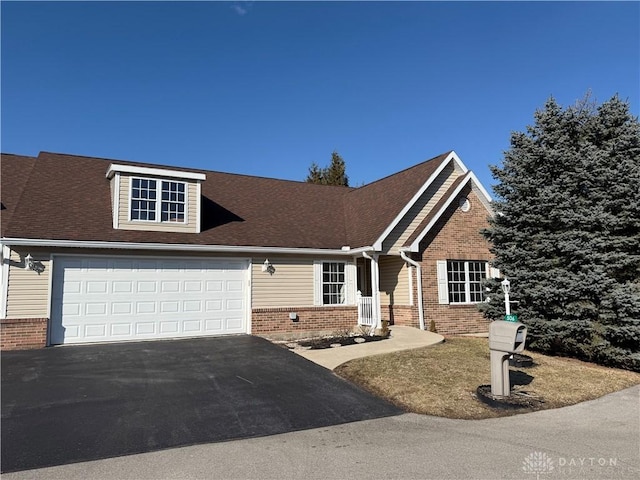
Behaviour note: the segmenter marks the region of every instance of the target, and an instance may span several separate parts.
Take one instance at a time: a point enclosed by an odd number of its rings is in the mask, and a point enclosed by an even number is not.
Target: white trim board
[[[375,251],[381,251],[383,247],[383,243],[386,238],[400,222],[402,219],[419,199],[422,195],[437,178],[447,165],[453,161],[465,175],[469,171],[454,151],[451,151],[434,172],[390,224],[373,244]]]
[[[481,198],[481,202],[491,215],[492,213],[491,209],[487,207],[491,200],[486,191],[479,183],[476,176],[471,172],[469,171],[461,183],[459,184],[446,201],[420,234],[416,238],[409,247],[404,249],[413,252],[419,252],[419,245],[422,240],[444,213],[463,188],[471,182],[473,186],[477,186],[484,199]]]
[[[201,173],[189,172],[157,168],[143,167],[139,167],[130,165],[116,164],[111,164],[106,173],[107,178],[111,179],[116,172],[127,173],[138,175],[142,175],[166,177],[195,180],[203,181],[206,179],[206,175]]]

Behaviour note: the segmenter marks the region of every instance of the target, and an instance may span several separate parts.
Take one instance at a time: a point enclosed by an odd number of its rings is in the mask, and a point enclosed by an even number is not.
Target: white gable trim
[[[383,242],[422,195],[435,180],[448,164],[453,161],[460,170],[465,174],[469,171],[454,151],[452,151],[441,163],[440,165],[402,210],[380,236],[373,245],[376,251],[381,251],[383,246]]]
[[[148,176],[167,177],[185,179],[203,181],[206,179],[206,175],[201,173],[188,172],[158,168],[140,167],[129,165],[115,164],[111,164],[108,169],[106,175],[107,178],[111,179],[116,172],[127,173],[138,175]]]
[[[473,172],[468,171],[464,179],[452,193],[440,209],[423,230],[408,248],[409,251],[414,252],[419,252],[419,245],[422,240],[440,218],[450,205],[453,200],[457,197],[462,189],[471,182],[478,190],[481,195],[481,201],[484,207],[488,209],[489,214],[492,214],[491,210],[486,207],[491,204],[491,199],[488,195],[487,191],[482,186]]]
[[[469,174],[473,182],[473,186],[476,187],[481,194],[481,201],[486,202],[485,207],[486,205],[490,211],[492,209],[488,206],[492,203],[492,199],[488,192],[480,182],[474,173],[471,171],[467,173]],[[493,211],[489,212],[493,215]]]

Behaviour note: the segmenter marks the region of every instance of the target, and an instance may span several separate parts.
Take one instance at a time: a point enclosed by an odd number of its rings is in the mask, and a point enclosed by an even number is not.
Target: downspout
[[[363,257],[371,261],[372,267],[375,263],[375,275],[372,275],[372,295],[374,306],[373,304],[375,315],[374,319],[375,321],[375,328],[381,328],[381,314],[379,292],[379,269],[377,259],[374,258],[365,251],[362,252]]]
[[[0,243],[0,319],[6,318],[6,312],[8,288],[8,284],[9,264],[11,252],[10,248],[5,243]]]
[[[400,249],[400,254],[402,259],[411,265],[416,267],[417,277],[417,295],[419,319],[419,326],[421,330],[425,330],[424,311],[423,302],[422,281],[421,268],[420,264],[406,255],[406,251]]]

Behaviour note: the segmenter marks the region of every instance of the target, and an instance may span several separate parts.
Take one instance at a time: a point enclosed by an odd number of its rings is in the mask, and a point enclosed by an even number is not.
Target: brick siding
[[[47,336],[48,318],[30,318],[28,319],[4,319],[0,320],[0,351],[33,349],[45,347],[47,342]]]
[[[493,257],[489,250],[489,242],[480,234],[481,229],[488,227],[488,213],[474,192],[468,187],[461,192],[460,197],[467,196],[471,203],[471,209],[467,212],[462,212],[458,207],[458,199],[454,200],[447,210],[421,243],[420,248],[421,255],[417,260],[422,264],[422,275],[424,302],[425,325],[428,330],[432,319],[439,334],[479,333],[488,331],[489,323],[478,310],[476,305],[442,305],[438,303],[437,260],[480,260],[491,261]]]
[[[382,306],[382,321],[388,321],[390,325],[411,326],[412,327],[419,328],[419,321],[418,306],[410,306],[396,305],[394,306]]]

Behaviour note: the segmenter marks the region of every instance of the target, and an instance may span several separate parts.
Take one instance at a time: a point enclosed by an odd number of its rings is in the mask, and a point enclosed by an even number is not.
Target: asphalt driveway
[[[400,410],[346,382],[328,370],[260,338],[248,336],[235,336],[182,340],[62,347],[2,354],[1,425],[1,464],[3,472],[36,468],[145,452],[181,446],[269,435],[401,414]]]

